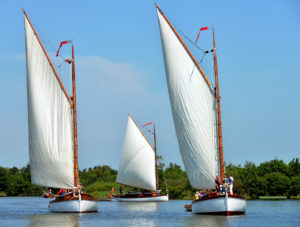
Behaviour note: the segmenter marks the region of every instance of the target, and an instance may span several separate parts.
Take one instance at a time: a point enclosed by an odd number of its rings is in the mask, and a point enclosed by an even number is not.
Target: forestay
[[[182,158],[190,183],[194,188],[211,189],[215,188],[214,179],[216,175],[217,159],[217,146],[216,123],[216,108],[214,94],[213,90],[207,82],[185,47],[169,24],[159,10],[157,11],[160,28],[163,54],[169,94],[173,117]]]
[[[27,72],[28,117],[30,165],[31,171],[31,180],[33,184],[57,188],[72,188],[74,185],[74,164],[72,123],[71,106],[57,79],[51,66],[29,22],[24,15],[25,26],[26,46]]]
[[[119,169],[117,177],[117,182],[123,184],[132,186],[144,189],[152,190],[156,190],[155,165],[155,154],[153,148],[144,136],[136,124],[133,120],[129,114],[126,132],[125,136]]]

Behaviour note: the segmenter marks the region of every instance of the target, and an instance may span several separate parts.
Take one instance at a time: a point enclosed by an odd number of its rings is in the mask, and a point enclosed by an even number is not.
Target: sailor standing
[[[230,193],[232,196],[233,192],[233,185],[234,179],[230,174],[229,179],[229,187]]]

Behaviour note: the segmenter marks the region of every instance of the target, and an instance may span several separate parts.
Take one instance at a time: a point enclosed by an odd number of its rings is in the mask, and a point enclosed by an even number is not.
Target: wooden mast
[[[73,106],[72,104],[73,112],[73,120],[74,146],[74,181],[75,187],[77,187],[79,186],[79,182],[78,163],[78,153],[77,134],[77,116],[76,97],[76,92],[75,73],[75,67],[74,50],[74,46],[72,43],[72,89],[73,97],[72,95]]]
[[[201,73],[205,80],[207,84],[211,87],[211,85],[209,81],[204,72],[194,57],[188,48],[179,35],[173,26],[164,14],[157,4],[155,3],[156,8],[157,8],[170,27],[180,42],[183,46],[194,63],[197,67],[198,69]]]
[[[155,160],[155,164],[156,180],[156,192],[159,188],[158,174],[157,161],[157,150],[156,139],[155,124],[154,125],[154,144]]]
[[[31,22],[24,8],[22,8],[22,10],[25,16],[33,31],[43,51],[53,71],[61,87],[69,102],[71,103],[71,100],[64,87],[59,76],[58,75],[49,57],[40,39]]]
[[[217,107],[217,112],[218,138],[218,142],[219,148],[218,146],[219,153],[220,171],[220,176],[222,182],[224,178],[224,171],[223,152],[222,131],[221,118],[220,96],[219,91],[218,70],[217,63],[217,59],[215,41],[215,34],[213,29],[213,36],[214,54],[214,60],[215,78],[216,93]]]

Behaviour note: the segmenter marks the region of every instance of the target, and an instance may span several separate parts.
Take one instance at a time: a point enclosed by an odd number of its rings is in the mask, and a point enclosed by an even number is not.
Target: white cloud
[[[87,57],[78,57],[76,61],[78,66],[77,68],[81,76],[85,77],[86,76],[97,78],[100,82],[119,89],[127,93],[140,95],[146,91],[142,83],[143,78],[143,74],[137,71],[137,69],[132,65],[124,63],[119,63],[113,62],[103,57],[99,56],[89,56]]]

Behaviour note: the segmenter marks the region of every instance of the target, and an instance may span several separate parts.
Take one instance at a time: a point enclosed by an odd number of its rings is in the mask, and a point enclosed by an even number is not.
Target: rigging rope
[[[207,51],[204,50],[197,45],[192,41],[181,31],[179,31],[183,36],[197,48],[205,54]]]
[[[192,41],[181,31],[179,31],[184,37],[186,39],[194,46],[202,52],[203,52],[203,54],[201,60],[197,63],[200,64],[202,63],[204,58],[210,51],[205,50],[201,48]]]

